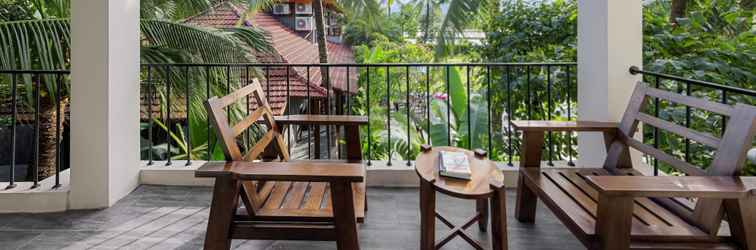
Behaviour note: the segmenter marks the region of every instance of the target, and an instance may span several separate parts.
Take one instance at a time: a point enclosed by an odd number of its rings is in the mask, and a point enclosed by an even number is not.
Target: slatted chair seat
[[[739,177],[744,165],[746,151],[751,147],[756,128],[756,107],[745,104],[727,105],[649,87],[643,83],[638,83],[620,123],[602,122],[512,121],[513,128],[523,132],[523,137],[515,214],[518,221],[531,223],[535,221],[536,203],[540,199],[588,249],[756,249],[756,191],[756,177]],[[607,155],[602,167],[541,168],[542,151],[546,132],[603,132]],[[639,122],[707,146],[716,150],[708,167],[703,169],[634,138]],[[644,106],[654,98],[728,117],[722,137],[695,130],[645,113]],[[633,168],[630,148],[649,155],[687,176],[645,176]]]
[[[542,193],[543,197],[548,193],[548,199],[542,199],[548,207],[559,208],[570,212],[564,214],[569,220],[568,226],[572,231],[592,240],[596,240],[597,236],[595,230],[598,202],[598,191],[587,182],[584,176],[614,175],[601,168],[544,168],[542,169],[528,169],[520,173],[534,185],[533,189]],[[672,236],[685,238],[689,241],[711,242],[712,238],[707,233],[692,225],[676,214],[648,198],[635,198],[635,204],[633,211],[631,234],[632,239],[636,241],[658,241]],[[643,176],[638,171],[630,169],[624,171],[626,175],[635,176]],[[722,237],[729,237],[729,233],[724,231]]]
[[[298,220],[316,222],[324,222],[333,221],[333,211],[329,184],[324,182],[279,182],[267,182],[261,189],[271,191],[268,197],[255,212],[255,218],[262,220],[279,221],[286,221],[295,218]],[[352,184],[355,215],[358,223],[363,223],[365,216],[365,193],[366,187],[364,182]],[[246,208],[238,208],[237,216],[249,216]]]

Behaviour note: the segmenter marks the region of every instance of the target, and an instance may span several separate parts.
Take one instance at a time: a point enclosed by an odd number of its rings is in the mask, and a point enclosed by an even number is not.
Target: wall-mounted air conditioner
[[[285,4],[275,4],[273,7],[273,14],[276,15],[286,15],[290,14],[290,8],[289,4],[283,3]]]
[[[310,3],[296,3],[295,6],[295,13],[298,14],[312,14],[312,7]]]
[[[295,30],[298,31],[308,31],[312,30],[312,24],[313,22],[312,17],[296,17],[295,20]]]

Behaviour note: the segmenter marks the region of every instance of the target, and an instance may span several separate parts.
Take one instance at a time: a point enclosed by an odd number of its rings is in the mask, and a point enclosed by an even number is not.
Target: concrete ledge
[[[65,170],[60,173],[60,181],[62,186],[58,188],[54,188],[56,178],[52,177],[43,180],[39,182],[39,187],[32,189],[33,182],[16,182],[17,186],[12,189],[4,189],[8,186],[8,182],[0,182],[0,213],[43,213],[64,211],[68,209],[69,187],[69,170]]]
[[[192,161],[192,165],[186,166],[185,161],[174,161],[172,166],[166,166],[166,161],[155,161],[152,165],[148,166],[146,161],[143,161],[140,167],[140,184],[157,185],[188,186],[212,186],[214,182],[214,178],[196,178],[194,175],[194,171],[206,163],[206,161]]]
[[[198,178],[194,177],[194,171],[207,162],[205,161],[192,161],[191,166],[186,166],[184,161],[174,161],[172,166],[166,166],[166,161],[155,161],[151,166],[147,166],[147,162],[142,162],[140,174],[140,183],[154,185],[193,186],[212,186],[215,181],[211,178]],[[367,167],[367,185],[375,187],[418,187],[419,181],[413,166],[408,166],[404,163],[387,166],[385,161],[371,161],[371,165]],[[505,163],[497,162],[497,166],[505,173],[505,185],[508,187],[515,187],[517,182],[518,172],[518,168],[509,166]]]

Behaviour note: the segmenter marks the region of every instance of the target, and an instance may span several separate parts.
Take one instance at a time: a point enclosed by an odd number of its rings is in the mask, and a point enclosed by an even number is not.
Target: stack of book
[[[439,175],[442,176],[463,179],[470,180],[471,175],[470,166],[466,153],[460,152],[440,151],[439,155],[440,159],[439,168]]]

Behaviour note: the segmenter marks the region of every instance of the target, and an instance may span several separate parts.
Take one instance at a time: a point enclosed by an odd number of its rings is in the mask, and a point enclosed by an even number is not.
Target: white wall
[[[615,121],[620,120],[633,89],[640,77],[631,75],[628,70],[631,65],[642,67],[642,1],[618,0],[578,0],[578,120]],[[606,154],[602,137],[596,134],[582,133],[578,138],[580,161],[580,165],[601,166]]]
[[[71,209],[108,207],[130,192],[138,185],[139,169],[135,167],[139,165],[139,51],[139,0],[72,0],[72,35],[71,152],[71,191],[69,199]]]

